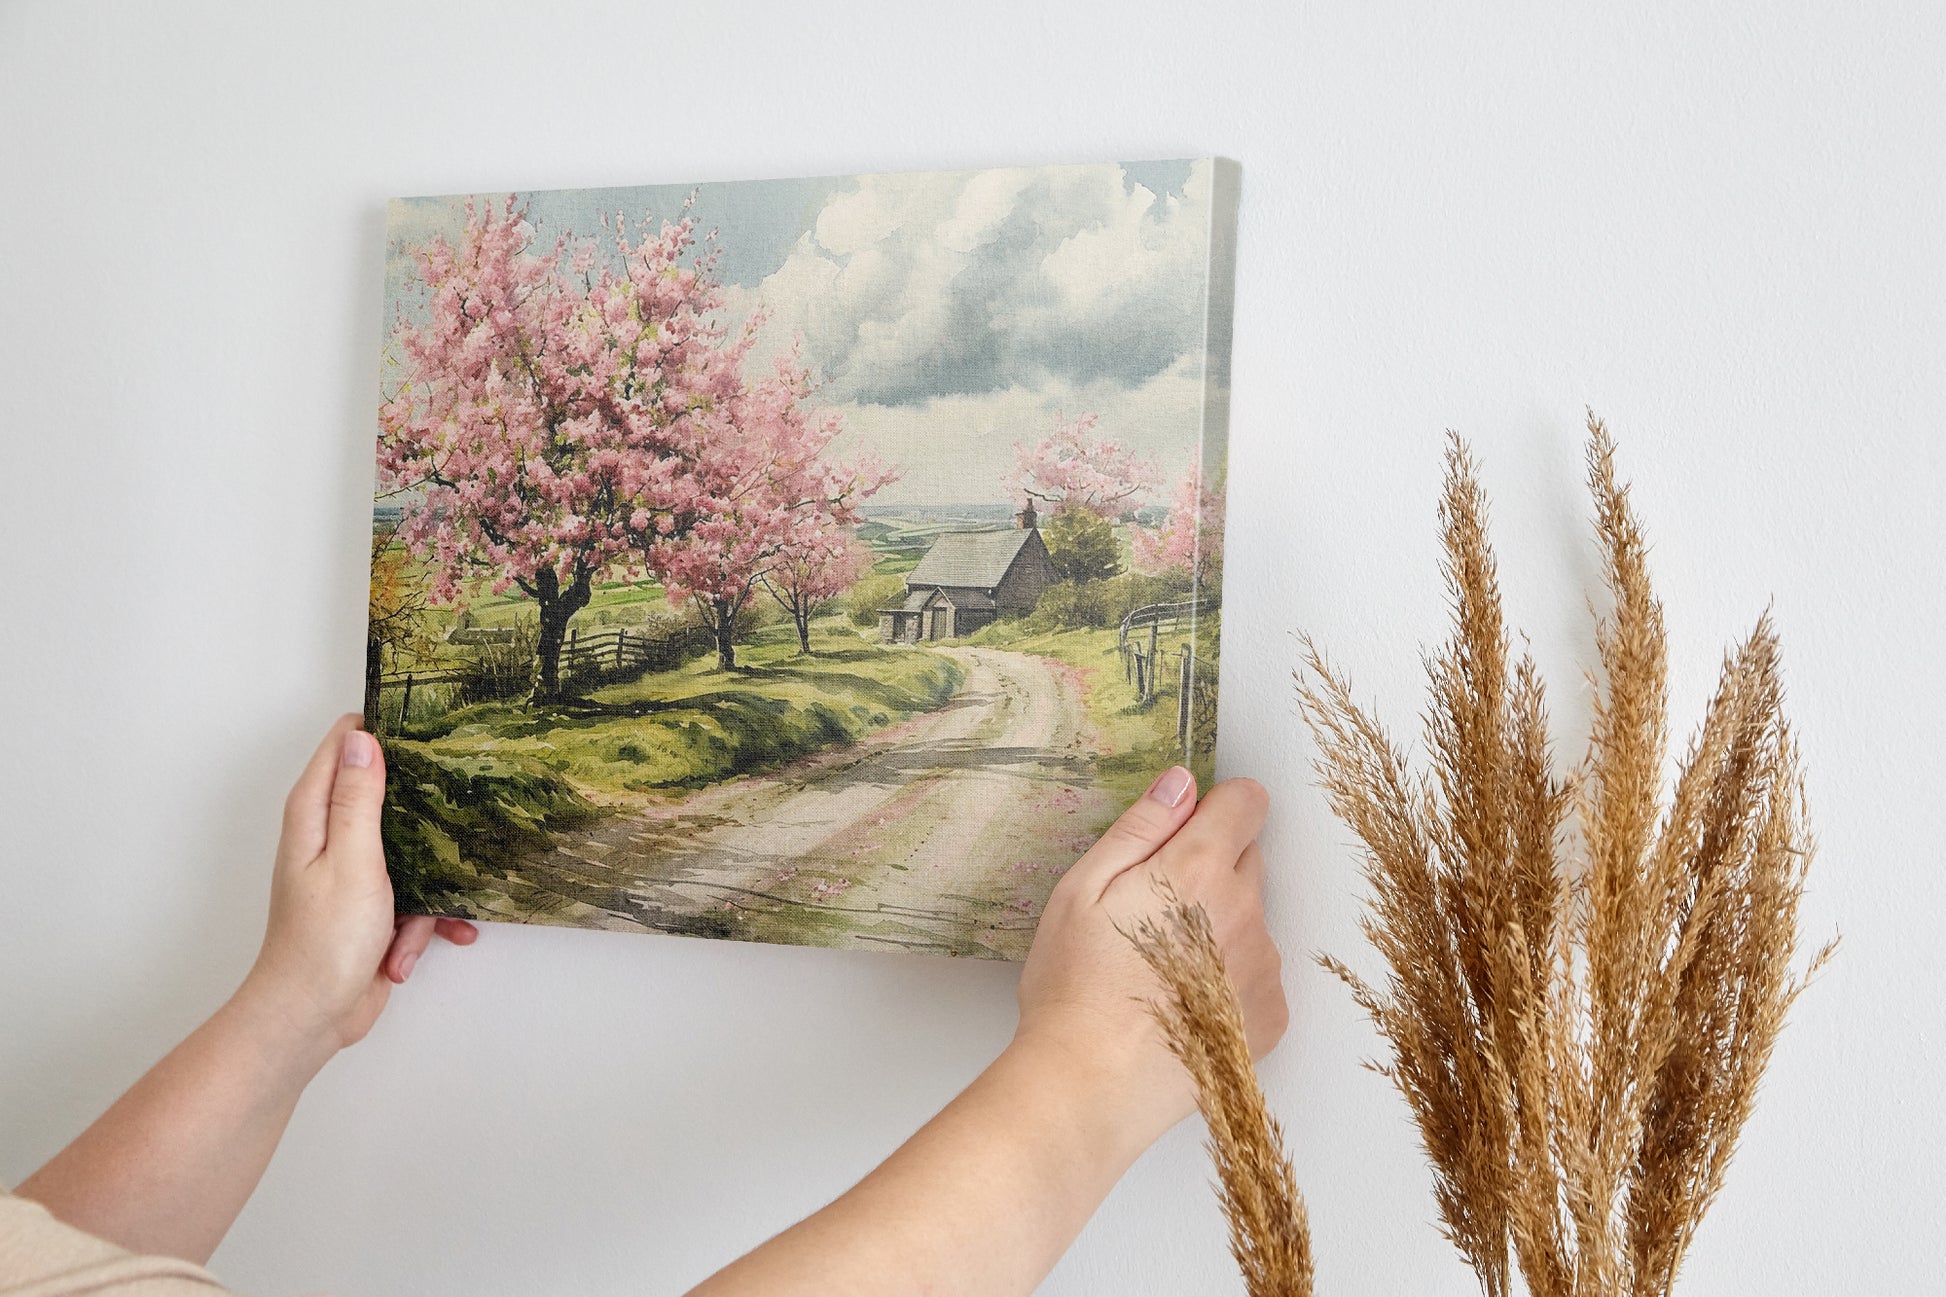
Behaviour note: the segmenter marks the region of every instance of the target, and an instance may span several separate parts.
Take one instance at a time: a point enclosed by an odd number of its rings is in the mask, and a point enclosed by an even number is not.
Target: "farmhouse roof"
[[[908,589],[920,585],[987,589],[997,586],[1004,577],[1029,537],[1035,534],[1032,529],[1018,528],[979,532],[948,532],[941,534],[907,578]]]
[[[940,597],[960,609],[994,609],[998,606],[994,598],[983,589],[970,587],[939,587]]]
[[[881,608],[880,612],[922,612],[937,599],[961,610],[994,610],[999,607],[994,597],[981,588],[938,586],[927,584],[910,588],[902,604],[897,607]]]

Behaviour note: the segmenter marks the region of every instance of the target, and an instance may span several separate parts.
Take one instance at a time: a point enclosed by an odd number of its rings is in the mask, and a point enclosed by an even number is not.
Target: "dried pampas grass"
[[[1318,768],[1333,808],[1363,842],[1372,895],[1364,929],[1389,969],[1377,986],[1327,958],[1391,1047],[1382,1067],[1408,1103],[1432,1166],[1442,1226],[1492,1297],[1513,1292],[1516,1271],[1534,1297],[1665,1295],[1723,1178],[1785,1016],[1810,974],[1792,975],[1799,903],[1811,854],[1798,750],[1783,716],[1778,640],[1767,615],[1727,659],[1717,691],[1667,793],[1667,648],[1661,608],[1650,589],[1644,539],[1614,465],[1614,443],[1591,413],[1588,476],[1612,608],[1596,629],[1600,667],[1592,733],[1583,763],[1564,778],[1555,775],[1543,686],[1530,657],[1514,657],[1502,612],[1483,494],[1466,444],[1452,438],[1441,515],[1454,636],[1428,663],[1431,699],[1424,721],[1431,773],[1414,775],[1403,753],[1308,640],[1299,701],[1321,749]],[[1177,999],[1163,1018],[1178,1051],[1227,1122],[1235,1061],[1176,1038],[1202,1032],[1205,1009],[1165,977]],[[1256,1190],[1229,1187],[1233,1170],[1255,1174],[1254,1154],[1226,1151],[1215,1119],[1210,1124],[1233,1226]]]
[[[1163,985],[1166,995],[1152,1006],[1169,1046],[1193,1079],[1209,1135],[1208,1150],[1217,1172],[1219,1199],[1229,1227],[1231,1252],[1241,1269],[1249,1297],[1311,1297],[1313,1277],[1307,1214],[1278,1125],[1269,1112],[1253,1062],[1235,989],[1226,971],[1206,913],[1200,905],[1182,903],[1165,883],[1160,889],[1166,906],[1161,917],[1142,920],[1128,936]]]

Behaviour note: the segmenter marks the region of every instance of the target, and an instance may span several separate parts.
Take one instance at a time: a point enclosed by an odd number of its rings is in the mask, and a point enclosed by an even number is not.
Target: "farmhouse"
[[[906,597],[900,607],[879,610],[880,637],[891,642],[948,639],[969,634],[997,619],[1004,612],[1030,612],[1042,593],[1058,579],[1030,507],[1019,515],[1016,529],[942,533],[906,579]]]

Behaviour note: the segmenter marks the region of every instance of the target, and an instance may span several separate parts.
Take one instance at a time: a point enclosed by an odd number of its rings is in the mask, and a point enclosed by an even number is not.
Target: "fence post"
[[[1189,747],[1191,696],[1194,669],[1193,646],[1185,646],[1181,652],[1178,710],[1178,741],[1186,754]]]
[[[413,673],[409,672],[406,674],[399,716],[399,727],[402,732],[406,723],[414,679]]]
[[[1154,700],[1159,684],[1157,678],[1159,627],[1159,622],[1152,621],[1150,627],[1149,661],[1150,665],[1148,692],[1145,696],[1147,700]]]
[[[566,669],[571,671],[575,668],[578,651],[578,628],[570,628],[567,634],[568,638],[566,651],[564,655]]]
[[[617,634],[615,667],[619,670],[624,664],[624,653],[627,640],[627,633],[625,628],[618,628]]]
[[[1134,672],[1134,681],[1139,700],[1146,698],[1144,663],[1141,650],[1138,646],[1131,650],[1131,656]]]

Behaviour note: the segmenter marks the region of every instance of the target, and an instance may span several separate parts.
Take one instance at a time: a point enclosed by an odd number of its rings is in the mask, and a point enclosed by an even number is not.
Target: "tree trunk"
[[[801,654],[808,655],[812,654],[808,631],[810,612],[808,608],[793,609],[793,616],[800,643]]]
[[[717,599],[712,601],[715,613],[715,631],[719,669],[727,671],[735,668],[734,645],[735,622],[737,610],[729,600]]]
[[[555,573],[550,569],[543,569],[535,579],[536,597],[539,608],[539,635],[536,658],[536,672],[533,700],[545,702],[557,700],[561,695],[559,664],[560,653],[571,617],[588,604],[592,593],[589,578],[585,573],[578,576],[565,590],[561,589]]]

